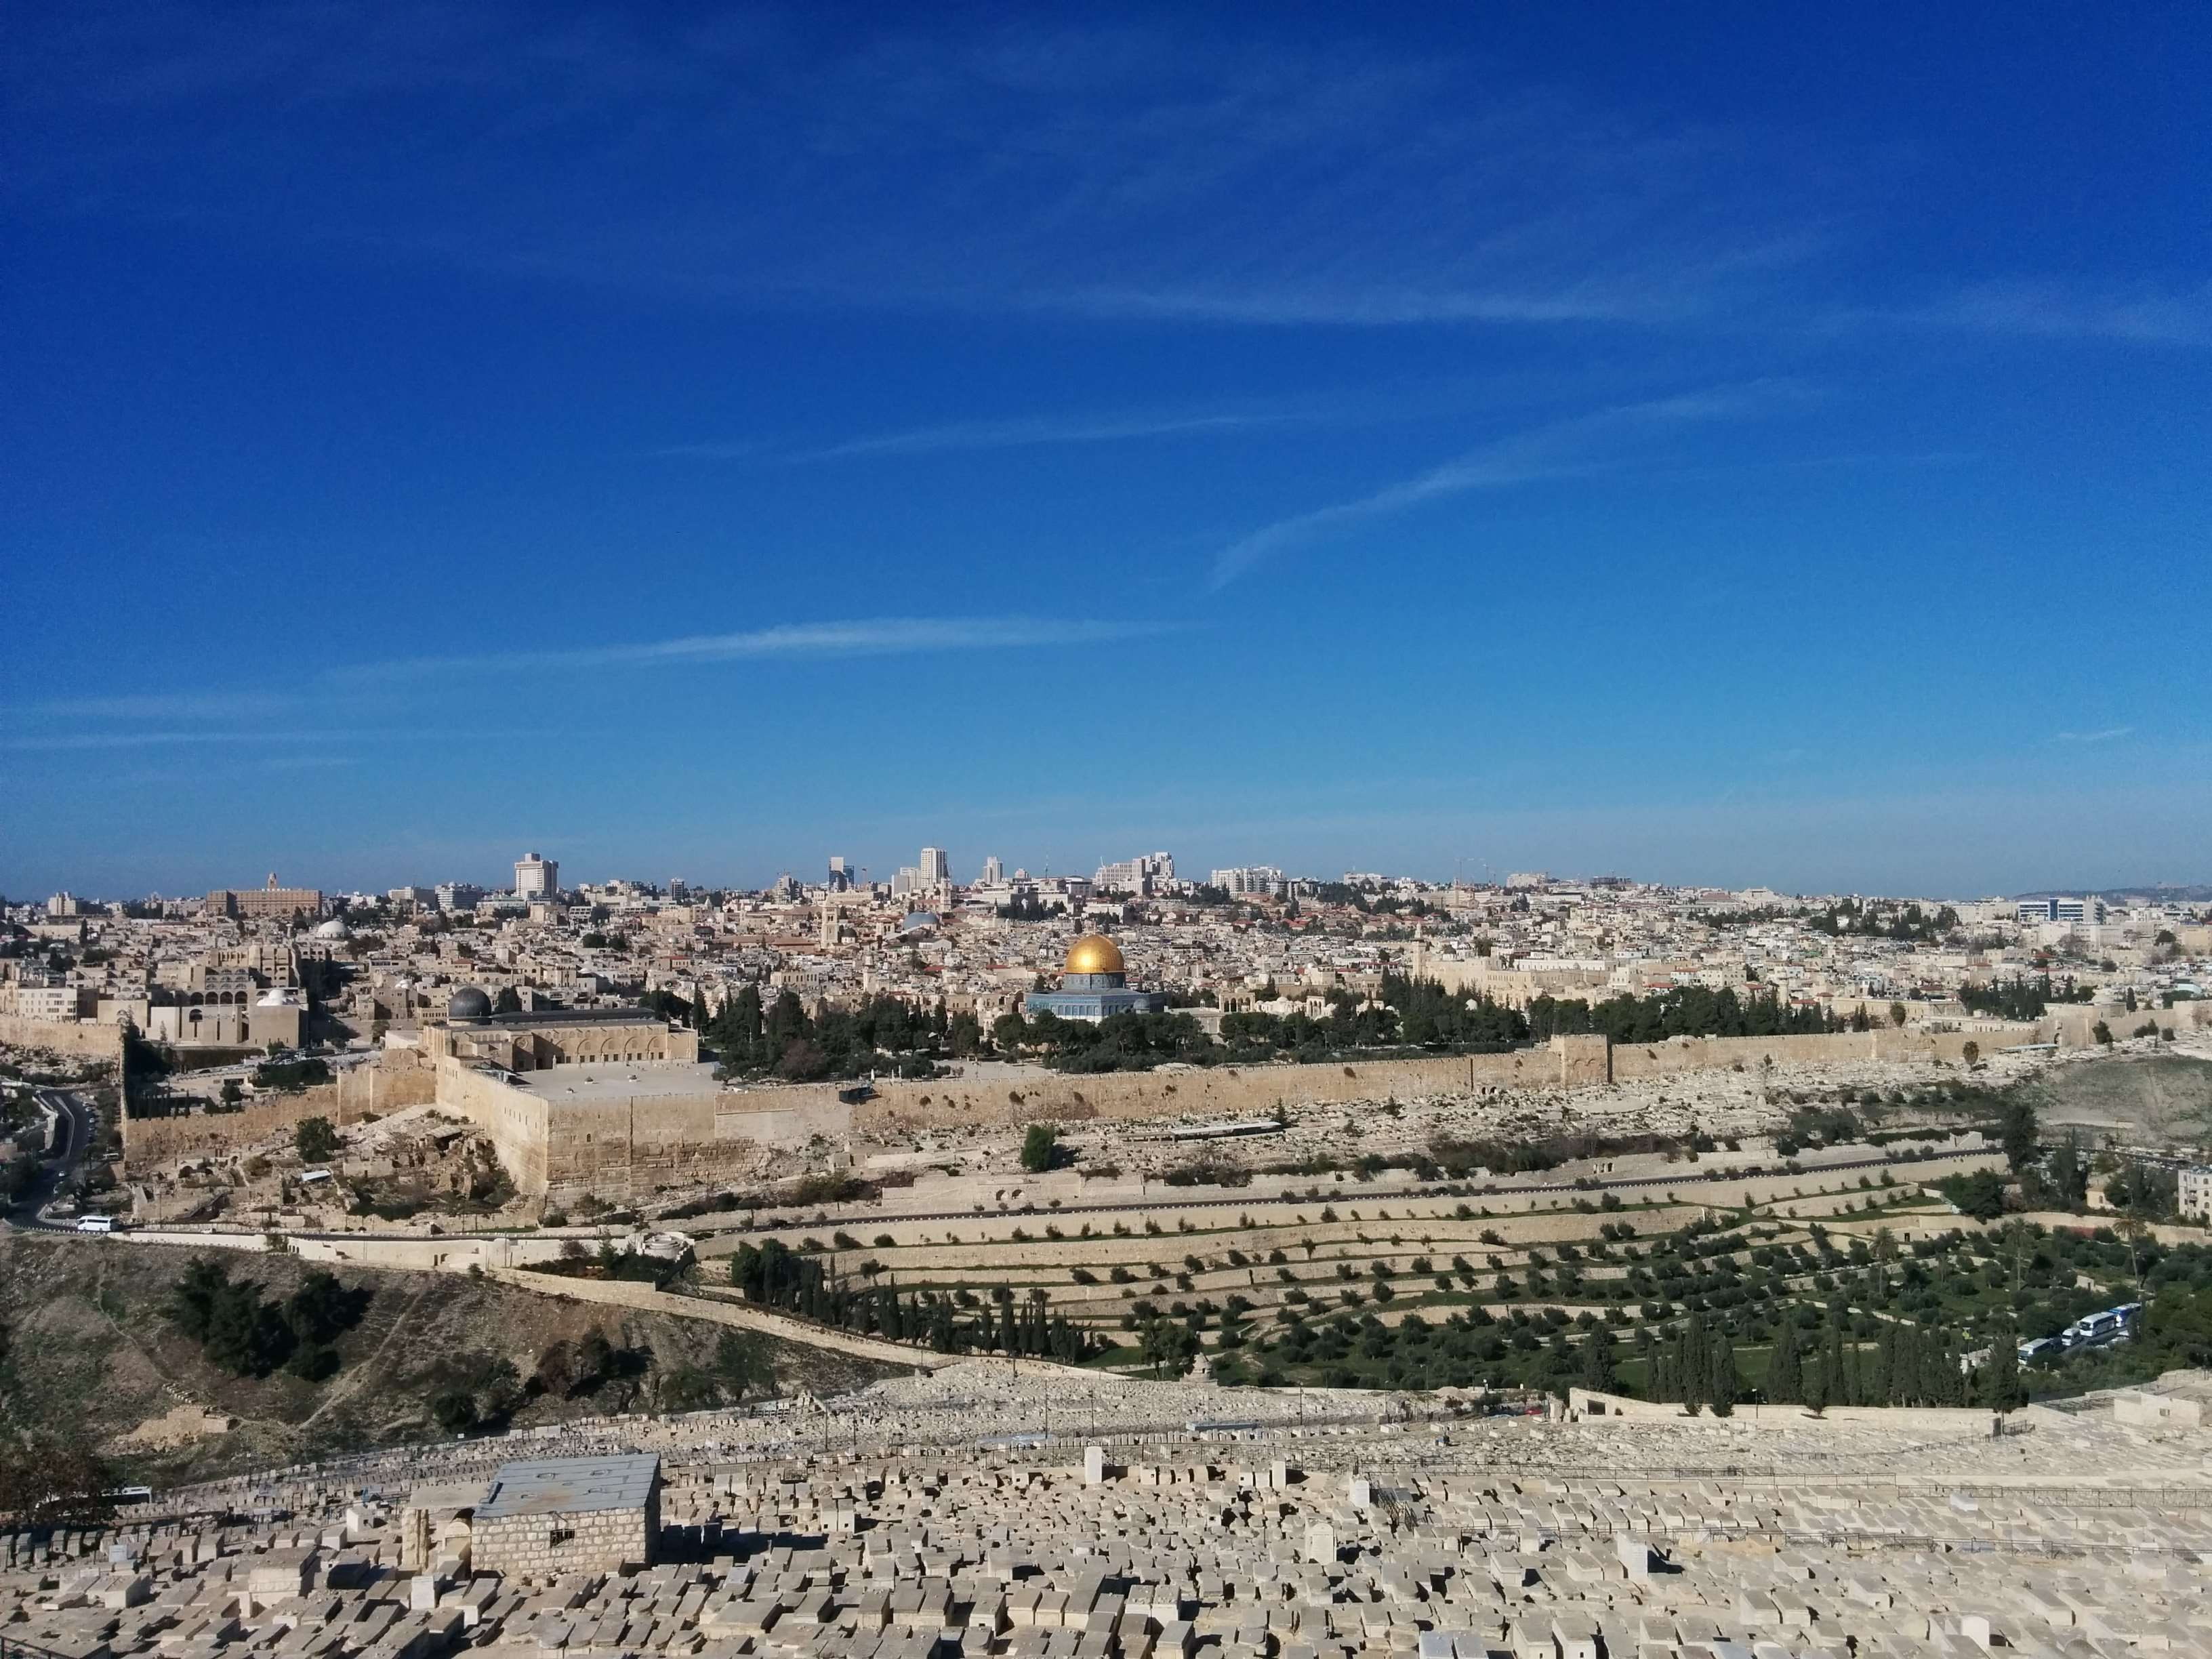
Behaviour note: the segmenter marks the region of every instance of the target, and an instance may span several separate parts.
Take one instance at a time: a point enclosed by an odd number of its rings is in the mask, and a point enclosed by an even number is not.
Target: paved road
[[[29,1194],[11,1211],[0,1212],[0,1220],[25,1231],[73,1231],[73,1223],[51,1223],[42,1218],[40,1212],[74,1173],[95,1139],[97,1132],[97,1111],[74,1091],[40,1088],[35,1098],[57,1114],[58,1143],[52,1152]]]

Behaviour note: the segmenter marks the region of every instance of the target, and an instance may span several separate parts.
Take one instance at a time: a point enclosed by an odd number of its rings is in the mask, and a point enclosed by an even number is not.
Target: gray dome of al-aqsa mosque
[[[493,1012],[490,997],[483,989],[473,987],[466,987],[454,993],[449,1001],[447,1011],[448,1018],[456,1021],[476,1021],[488,1019]]]

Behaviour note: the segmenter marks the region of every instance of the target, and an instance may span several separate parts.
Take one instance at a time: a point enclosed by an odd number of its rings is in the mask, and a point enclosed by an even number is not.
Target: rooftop
[[[660,1470],[659,1457],[650,1453],[604,1457],[527,1460],[502,1464],[493,1479],[487,1498],[477,1512],[477,1520],[643,1508]]]
[[[514,1085],[551,1100],[625,1099],[642,1096],[690,1096],[715,1094],[720,1090],[712,1062],[641,1061],[574,1062],[511,1075]]]

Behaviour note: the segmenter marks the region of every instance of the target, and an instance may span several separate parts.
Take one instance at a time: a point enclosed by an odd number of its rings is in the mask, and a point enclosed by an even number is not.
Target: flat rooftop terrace
[[[509,1074],[515,1087],[544,1098],[570,1102],[649,1097],[711,1097],[721,1091],[711,1062],[641,1061],[577,1062]]]

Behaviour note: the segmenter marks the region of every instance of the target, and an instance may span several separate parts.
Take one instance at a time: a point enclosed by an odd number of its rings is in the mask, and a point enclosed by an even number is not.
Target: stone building
[[[560,1065],[599,1062],[697,1061],[698,1033],[678,1027],[644,1008],[559,1009],[495,1014],[489,995],[472,986],[458,991],[450,1000],[446,1021],[424,1024],[422,1050],[434,1060],[445,1057],[491,1065],[509,1072],[528,1072]]]
[[[474,1516],[471,1533],[472,1571],[548,1577],[561,1574],[610,1572],[652,1565],[660,1523],[660,1468],[658,1455],[641,1454],[514,1462],[500,1467]]]
[[[446,1023],[425,1026],[422,1048],[434,1063],[437,1104],[473,1122],[490,1138],[501,1164],[522,1193],[565,1203],[586,1195],[634,1200],[659,1187],[731,1179],[755,1170],[765,1146],[803,1146],[818,1136],[836,1139],[851,1132],[852,1106],[802,1091],[750,1093],[726,1089],[697,1055],[697,1035],[638,1009],[493,1015],[483,992],[471,988],[454,994]]]

